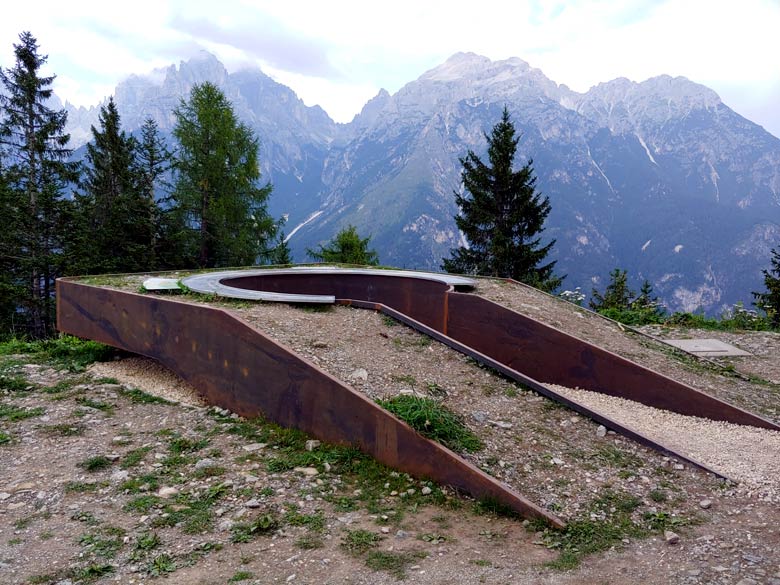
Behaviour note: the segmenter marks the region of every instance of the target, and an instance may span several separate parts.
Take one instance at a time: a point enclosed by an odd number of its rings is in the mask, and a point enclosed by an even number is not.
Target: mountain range
[[[336,124],[319,106],[307,107],[292,90],[254,68],[229,74],[215,56],[204,52],[192,59],[143,76],[132,76],[118,85],[114,96],[125,128],[135,130],[150,116],[169,134],[174,124],[173,110],[196,83],[210,81],[222,88],[237,113],[258,135],[263,176],[275,186],[268,206],[273,215],[288,218],[285,230],[296,261],[306,259],[305,250],[331,238],[340,229],[352,223],[362,235],[370,235],[383,264],[436,270],[452,248],[463,243],[453,219],[457,211],[453,192],[461,189],[459,159],[470,149],[484,156],[487,133],[498,120],[506,104],[521,135],[518,165],[532,158],[539,190],[550,198],[552,208],[542,239],[557,240],[552,252],[567,289],[602,290],[613,267],[627,269],[634,289],[646,278],[669,310],[704,310],[712,314],[740,300],[750,303],[752,290],[762,290],[761,269],[769,266],[769,250],[780,245],[780,140],[727,107],[713,90],[682,77],[659,76],[637,83],[621,77],[579,93],[551,80],[519,58],[496,61],[470,53],[458,53],[392,94],[382,89],[349,124]],[[90,139],[90,125],[96,124],[99,107],[79,108],[66,104],[74,147]]]

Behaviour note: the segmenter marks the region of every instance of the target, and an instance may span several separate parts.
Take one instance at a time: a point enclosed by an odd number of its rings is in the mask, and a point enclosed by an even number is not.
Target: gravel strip
[[[207,406],[206,402],[199,394],[196,389],[183,380],[176,374],[153,359],[141,357],[133,357],[110,362],[99,362],[92,365],[88,370],[90,374],[96,377],[114,378],[122,384],[137,388],[152,395],[160,397],[173,402],[194,406]]]
[[[683,415],[653,408],[636,402],[599,393],[555,385],[548,385],[551,389],[625,425],[706,465],[741,483],[741,489],[756,493],[759,498],[780,503],[780,432]]]

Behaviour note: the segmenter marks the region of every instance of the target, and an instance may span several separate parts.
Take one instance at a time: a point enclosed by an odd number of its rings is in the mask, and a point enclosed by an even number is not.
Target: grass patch
[[[161,554],[154,558],[149,564],[147,568],[147,573],[152,577],[163,576],[172,573],[177,569],[174,558],[167,554]]]
[[[420,559],[424,558],[428,555],[423,552],[400,552],[370,551],[365,560],[367,566],[373,570],[387,572],[401,580],[406,577],[406,570]]]
[[[93,482],[89,482],[71,481],[66,484],[64,488],[66,493],[88,493],[93,492],[98,490],[99,484]]]
[[[283,521],[289,525],[306,527],[311,530],[316,532],[323,531],[325,524],[325,519],[322,513],[318,512],[313,514],[302,514],[297,511],[297,506],[293,506],[284,516]]]
[[[323,548],[324,543],[321,537],[317,534],[307,534],[298,538],[295,543],[296,546],[304,550],[313,550]]]
[[[89,364],[99,361],[109,361],[118,353],[115,349],[91,340],[84,340],[68,335],[60,335],[59,337],[36,341],[29,341],[14,339],[0,343],[0,355],[25,354],[51,362],[56,366],[77,372],[84,371]]]
[[[163,398],[152,395],[135,388],[123,389],[119,391],[120,394],[135,404],[164,404],[169,405],[173,403]]]
[[[79,463],[80,467],[89,472],[94,472],[102,470],[110,467],[112,463],[110,459],[102,455],[91,457]]]
[[[90,408],[104,412],[106,415],[111,416],[114,414],[114,405],[109,403],[91,399],[86,397],[76,397],[76,402],[82,406]]]
[[[363,529],[358,529],[354,530],[348,530],[342,539],[341,547],[351,554],[357,556],[362,554],[373,548],[377,547],[382,538],[379,534]]]
[[[17,376],[4,374],[0,374],[0,391],[11,393],[16,393],[30,391],[36,388],[36,386],[21,376]]]
[[[481,440],[465,426],[460,417],[435,400],[409,395],[400,395],[387,400],[381,400],[377,401],[380,405],[406,422],[413,428],[426,437],[436,441],[457,452],[474,452],[484,448]]]
[[[45,409],[41,407],[30,408],[18,407],[8,404],[0,403],[0,418],[12,422],[16,422],[44,414]]]
[[[0,431],[0,445],[3,445],[11,442],[11,436],[8,434],[2,431]]]
[[[232,576],[228,579],[228,583],[235,583],[249,580],[254,578],[254,573],[247,571],[238,571]]]
[[[75,423],[71,424],[67,423],[63,423],[59,424],[51,425],[43,427],[43,432],[48,435],[52,436],[67,437],[83,435],[86,429],[85,425],[81,423]]]
[[[258,536],[268,534],[274,532],[279,526],[278,520],[270,514],[263,514],[250,523],[240,523],[233,526],[232,529],[231,541],[235,543],[244,543],[249,542]]]
[[[134,467],[139,464],[152,449],[149,445],[144,447],[138,448],[130,451],[123,457],[120,466],[123,469],[128,469]]]
[[[166,503],[163,510],[163,514],[152,522],[153,527],[171,527],[180,525],[183,532],[187,534],[198,534],[207,531],[213,523],[212,507],[226,492],[228,488],[222,485],[210,487],[203,492],[196,495],[191,493],[178,494],[172,503]]]

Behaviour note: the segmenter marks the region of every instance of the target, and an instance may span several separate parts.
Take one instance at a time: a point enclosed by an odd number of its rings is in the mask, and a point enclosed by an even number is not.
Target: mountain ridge
[[[521,135],[517,163],[534,158],[539,190],[549,196],[553,207],[543,238],[559,241],[553,250],[561,272],[569,274],[565,287],[602,288],[608,272],[616,266],[628,269],[635,282],[648,277],[671,309],[716,311],[758,289],[764,251],[780,240],[780,140],[727,107],[713,90],[682,77],[658,76],[638,83],[622,78],[598,84],[581,94],[555,82],[518,57],[497,61],[472,53],[458,53],[393,93],[381,89],[348,124],[336,124],[320,106],[306,106],[294,92],[257,69],[229,72],[210,54],[156,71],[152,79],[134,75],[118,86],[115,100],[130,131],[151,114],[165,131],[173,127],[172,110],[196,82],[213,81],[222,87],[238,114],[260,137],[263,176],[275,185],[270,204],[272,213],[289,217],[287,231],[296,259],[350,223],[371,236],[383,262],[408,267],[437,268],[441,258],[463,241],[452,220],[457,211],[452,191],[461,189],[458,159],[469,149],[484,155],[485,137],[506,104]],[[76,110],[72,123],[83,124],[96,116],[97,108]]]

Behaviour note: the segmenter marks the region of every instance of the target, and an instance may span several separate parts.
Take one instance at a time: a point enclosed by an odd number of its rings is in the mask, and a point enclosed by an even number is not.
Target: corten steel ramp
[[[354,444],[385,464],[459,488],[475,497],[492,497],[525,515],[543,517],[559,527],[563,523],[445,448],[418,435],[411,428],[357,392],[226,311],[199,305],[83,285],[76,279],[58,280],[58,329],[154,358],[184,377],[211,402],[247,416],[262,414],[283,425],[296,427],[326,441]],[[221,288],[218,292],[227,296],[229,288],[270,293],[329,297],[337,302],[382,311],[615,430],[642,443],[712,471],[700,463],[549,389],[544,382],[606,393],[684,414],[778,430],[775,424],[479,296],[455,291],[458,282],[419,274],[374,270],[290,270],[249,271],[210,275]]]
[[[174,371],[200,391],[208,402],[231,410],[246,417],[261,415],[284,426],[297,428],[328,442],[354,445],[388,466],[456,488],[477,498],[489,498],[527,517],[544,519],[557,528],[566,526],[559,518],[534,504],[443,446],[427,439],[364,396],[228,312],[217,308],[85,285],[72,280],[57,281],[57,306],[58,328],[62,331],[154,358]]]

